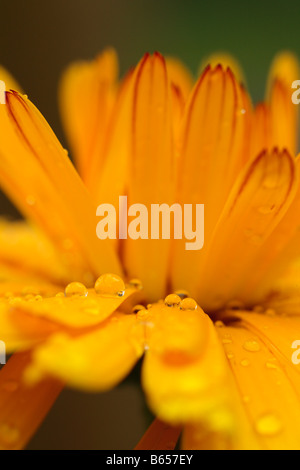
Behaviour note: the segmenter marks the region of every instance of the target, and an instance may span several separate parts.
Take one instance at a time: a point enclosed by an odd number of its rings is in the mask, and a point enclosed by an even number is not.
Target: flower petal
[[[157,419],[155,419],[149,427],[144,435],[135,448],[135,450],[174,450],[179,437],[181,431],[180,427],[173,427],[166,424]]]
[[[0,275],[2,279],[13,279],[17,278],[24,283],[32,283],[31,279],[35,277],[35,283],[40,282],[41,284],[41,279],[51,281],[57,284],[66,284],[68,280],[72,278],[72,273],[62,261],[61,256],[52,243],[35,227],[24,221],[17,221],[11,222],[4,219],[0,219]],[[3,287],[0,283],[0,290]]]
[[[77,337],[71,337],[66,334],[60,334],[53,336],[45,343],[34,350],[32,365],[28,369],[25,377],[28,383],[34,383],[49,375],[60,379],[69,385],[80,389],[94,392],[108,389],[116,385],[130,370],[143,353],[143,331],[138,328],[135,315],[127,315],[117,312],[97,329]]]
[[[0,413],[1,417],[0,432],[0,449],[6,449],[15,450],[24,448],[29,440],[40,425],[62,389],[62,382],[55,380],[49,380],[41,382],[33,387],[27,387],[22,380],[23,374],[31,359],[30,352],[15,354],[0,371]]]
[[[120,267],[115,254],[109,240],[99,242],[95,234],[95,215],[96,209],[72,165],[47,123],[30,101],[26,98],[14,92],[7,92],[6,105],[0,106],[0,135],[1,139],[0,152],[0,181],[4,188],[21,211],[40,225],[52,238],[57,247],[65,253],[67,241],[73,248],[68,261],[74,265],[74,275],[84,272],[90,272],[96,276],[106,271],[120,272]]]
[[[44,318],[54,322],[74,328],[80,328],[100,324],[116,310],[128,299],[132,296],[137,293],[137,289],[128,287],[123,296],[115,295],[110,296],[97,294],[94,289],[89,289],[86,296],[74,295],[66,298],[63,293],[59,294],[54,297],[47,297],[36,300],[35,299],[25,300],[21,298],[14,300],[11,306],[12,312],[14,310],[27,313],[39,318]]]
[[[244,89],[240,87],[230,70],[220,65],[213,69],[209,67],[203,73],[196,84],[187,107],[183,124],[182,148],[179,163],[178,179],[179,191],[178,199],[181,204],[204,204],[205,210],[205,237],[204,248],[200,251],[186,251],[185,246],[185,240],[178,240],[174,241],[173,266],[172,274],[173,280],[173,288],[187,288],[195,296],[196,288],[191,288],[199,277],[199,272],[206,248],[233,184],[241,168],[247,159],[248,152],[246,144],[249,133],[251,111],[248,99]],[[189,273],[188,279],[185,273]]]
[[[146,55],[139,64],[135,76],[135,89],[133,105],[133,126],[131,131],[132,139],[132,156],[130,164],[130,181],[128,187],[128,205],[137,203],[146,205],[149,215],[151,211],[151,204],[173,203],[175,184],[175,170],[172,137],[171,98],[170,88],[164,59],[158,52],[152,56]],[[170,240],[164,240],[128,239],[124,244],[124,262],[129,275],[141,278],[146,292],[150,298],[159,298],[165,293],[169,260]]]
[[[98,160],[103,159],[103,145],[107,130],[109,120],[116,94],[118,69],[116,52],[112,49],[107,49],[91,62],[79,62],[71,64],[64,73],[60,88],[60,101],[63,120],[66,130],[79,171],[84,181],[88,178],[91,160],[96,152]]]
[[[14,309],[11,311],[9,302],[0,301],[0,340],[4,341],[7,353],[13,352],[17,350],[27,350],[35,346],[39,343],[45,340],[48,336],[61,330],[61,326],[43,318],[38,318],[32,315]]]
[[[276,57],[272,65],[269,77],[267,93],[270,111],[271,146],[277,146],[280,148],[287,148],[292,155],[296,155],[297,147],[298,117],[298,107],[292,101],[292,85],[293,81],[299,79],[300,66],[297,59],[292,53],[283,52]]]
[[[219,329],[220,335],[223,340],[224,347],[229,359],[232,371],[234,376],[250,422],[261,444],[263,449],[300,449],[300,414],[299,373],[296,379],[287,372],[288,362],[282,361],[281,352],[280,337],[288,338],[290,333],[284,329],[287,323],[283,322],[277,336],[273,336],[272,341],[268,341],[268,329],[262,335],[255,326],[254,330],[248,322],[244,322],[244,318],[252,318],[252,314],[241,314],[242,322],[228,327]],[[252,319],[253,325],[257,324],[256,319]],[[278,326],[282,319],[277,319]],[[264,324],[262,320],[260,327]]]
[[[158,418],[173,425],[200,421],[213,429],[228,432],[232,432],[233,422],[232,414],[233,408],[230,391],[229,372],[224,354],[211,321],[199,307],[195,310],[181,310],[177,307],[167,307],[162,303],[155,304],[145,312],[140,311],[140,322],[144,325],[147,350],[142,372],[142,382],[151,408]]]
[[[198,295],[206,309],[217,309],[221,307],[227,302],[234,299],[240,299],[240,294],[247,280],[247,276],[251,273],[252,263],[257,254],[261,252],[261,248],[282,218],[294,198],[298,179],[294,159],[285,151],[279,153],[276,149],[272,152],[263,152],[247,166],[240,176],[233,188],[223,213],[215,230],[213,238],[208,248],[207,257],[199,282]],[[213,288],[218,285],[217,291]]]

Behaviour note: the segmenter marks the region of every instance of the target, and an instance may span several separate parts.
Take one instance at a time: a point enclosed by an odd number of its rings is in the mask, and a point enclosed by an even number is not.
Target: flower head
[[[298,388],[299,370],[290,360],[291,346],[299,326],[298,255],[299,161],[296,155],[297,110],[291,99],[290,87],[298,72],[297,60],[285,52],[276,59],[271,70],[266,101],[253,108],[238,66],[228,57],[212,57],[193,87],[191,75],[179,61],[149,54],[118,84],[117,61],[114,51],[107,50],[92,62],[72,65],[64,75],[60,92],[62,113],[78,173],[46,122],[27,97],[15,91],[7,91],[5,105],[0,105],[0,182],[29,222],[1,222],[1,271],[0,335],[10,351],[19,350],[1,371],[0,381],[6,384],[9,374],[15,375],[19,391],[4,388],[2,393],[8,411],[0,410],[4,427],[0,433],[0,446],[19,447],[24,445],[64,384],[92,391],[105,390],[121,380],[145,351],[142,382],[150,407],[162,421],[184,429],[183,446],[189,448],[300,448],[297,417],[300,412]],[[97,240],[95,232],[96,205],[102,202],[115,204],[120,194],[126,194],[130,203],[205,204],[205,245],[201,251],[185,251],[184,240]],[[31,407],[26,419],[19,413],[13,393],[26,394]]]

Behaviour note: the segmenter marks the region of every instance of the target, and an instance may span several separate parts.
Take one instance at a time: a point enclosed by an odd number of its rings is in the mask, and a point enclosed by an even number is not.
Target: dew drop
[[[226,305],[226,308],[232,310],[241,310],[245,307],[244,303],[238,300],[231,300],[233,301],[229,301]]]
[[[272,436],[277,434],[281,431],[282,427],[282,424],[278,417],[273,414],[269,413],[262,415],[257,421],[255,427],[257,432],[262,435],[267,436]]]
[[[250,365],[250,361],[248,359],[245,359],[241,360],[240,364],[244,367],[248,367]]]
[[[270,214],[274,209],[275,207],[274,203],[273,205],[265,205],[261,206],[258,208],[258,212],[264,215]]]
[[[100,295],[114,296],[118,296],[120,297],[124,296],[125,292],[125,286],[124,282],[118,275],[112,274],[103,274],[96,280],[95,285],[95,292]]]
[[[266,367],[269,369],[278,370],[278,369],[277,365],[271,362],[266,362]]]
[[[243,345],[244,349],[250,352],[258,352],[260,350],[260,346],[258,342],[255,340],[246,340]]]
[[[233,359],[234,358],[234,354],[232,353],[228,353],[227,356],[228,359]]]
[[[181,289],[176,291],[175,290],[175,294],[179,296],[182,300],[188,297],[189,297],[189,293],[185,290]]]
[[[135,314],[139,313],[141,311],[146,310],[144,306],[139,304],[137,305],[135,305],[132,309],[132,313]]]
[[[193,299],[189,297],[188,297],[181,300],[180,305],[180,309],[185,311],[190,310],[196,310],[197,308],[197,302]],[[180,297],[179,295],[178,297]]]
[[[179,306],[181,302],[181,298],[176,294],[170,294],[165,298],[164,302],[166,306],[171,307]]]
[[[132,288],[134,288],[138,290],[141,290],[143,287],[142,283],[140,279],[131,279],[129,282],[129,286]]]
[[[60,298],[64,297],[66,295],[62,292],[60,292],[56,294],[55,297]]]
[[[65,289],[65,296],[68,297],[78,296],[82,297],[86,297],[88,293],[88,291],[86,287],[82,283],[78,282],[72,282],[68,284]]]
[[[215,322],[215,327],[220,328],[224,328],[225,326],[225,324],[221,321],[219,320]]]
[[[31,206],[35,205],[36,201],[35,197],[32,195],[28,195],[26,198],[26,203]]]
[[[231,344],[232,342],[233,341],[229,338],[223,338],[222,341],[223,344]]]

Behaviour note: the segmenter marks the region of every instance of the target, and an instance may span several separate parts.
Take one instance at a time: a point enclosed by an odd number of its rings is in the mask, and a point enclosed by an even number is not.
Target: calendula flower
[[[0,446],[4,448],[22,448],[43,419],[64,384],[92,392],[105,390],[121,380],[145,351],[142,373],[142,383],[151,409],[158,417],[137,448],[171,448],[183,428],[182,447],[188,449],[219,448],[300,448],[299,418],[300,412],[299,367],[291,362],[292,345],[299,330],[299,229],[298,214],[300,209],[299,160],[296,156],[297,108],[291,101],[291,84],[298,76],[298,65],[293,56],[284,53],[275,60],[270,74],[266,102],[253,108],[237,64],[228,56],[213,56],[193,87],[191,76],[181,63],[173,59],[164,60],[160,54],[146,55],[119,85],[117,78],[117,60],[114,52],[108,49],[93,62],[73,64],[65,73],[60,92],[62,112],[73,155],[80,177],[45,121],[27,97],[13,91],[6,92],[6,105],[0,105],[0,180],[3,187],[29,222],[1,222],[1,271],[0,338],[11,352],[17,351],[0,372]],[[202,251],[186,251],[184,240],[98,240],[96,236],[96,206],[102,202],[117,205],[118,197],[127,194],[129,203],[205,204],[205,242]]]

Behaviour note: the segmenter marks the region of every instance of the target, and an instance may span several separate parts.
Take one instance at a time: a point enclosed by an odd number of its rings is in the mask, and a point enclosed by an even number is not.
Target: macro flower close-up
[[[220,52],[198,57],[199,71],[193,74],[177,54],[145,53],[129,70],[120,75],[119,56],[113,47],[100,48],[94,59],[74,61],[64,69],[58,87],[59,109],[67,143],[61,144],[48,122],[28,96],[21,78],[1,66],[0,79],[6,86],[0,106],[0,187],[21,215],[16,219],[4,213],[0,220],[0,390],[0,449],[25,449],[64,389],[72,389],[92,395],[110,391],[119,385],[136,366],[141,368],[138,383],[153,421],[134,449],[138,450],[257,450],[300,449],[300,362],[297,349],[300,345],[300,192],[298,142],[298,107],[295,101],[300,74],[298,56],[285,49],[275,54],[266,81],[264,100],[256,101],[251,98],[243,68],[232,54]]]

